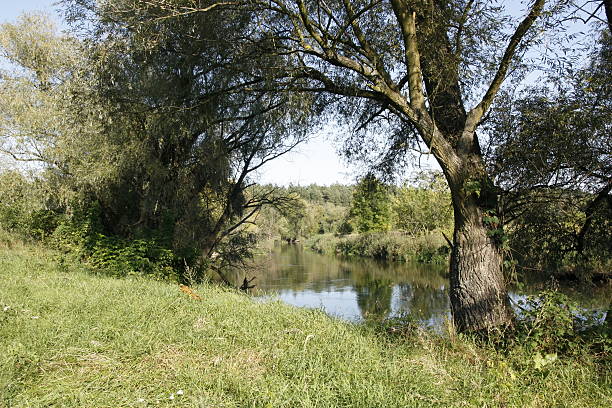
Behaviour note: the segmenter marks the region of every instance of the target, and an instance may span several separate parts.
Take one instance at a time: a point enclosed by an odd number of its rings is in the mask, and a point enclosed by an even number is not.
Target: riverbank
[[[415,236],[405,234],[398,231],[382,232],[377,232],[339,236],[332,234],[323,234],[312,236],[305,241],[305,246],[310,249],[322,254],[350,256],[358,256],[391,261],[414,261],[424,263],[444,264],[448,262],[450,249],[441,231],[437,230]]]
[[[313,407],[500,406],[517,407],[576,406],[608,406],[612,398],[610,367],[599,357],[584,353],[545,360],[519,347],[500,351],[454,334],[443,337],[416,329],[399,332],[363,325],[355,325],[331,318],[319,311],[299,309],[277,302],[256,302],[244,294],[210,285],[196,286],[192,295],[181,290],[178,285],[141,278],[120,279],[97,275],[63,259],[59,253],[19,242],[0,242],[0,351],[0,406],[124,407],[155,406],[274,407]]]

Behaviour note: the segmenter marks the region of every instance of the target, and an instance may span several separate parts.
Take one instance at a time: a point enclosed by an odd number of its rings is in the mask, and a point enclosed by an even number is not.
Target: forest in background
[[[255,220],[255,230],[260,241],[274,239],[289,242],[300,242],[307,248],[320,253],[348,256],[362,256],[380,259],[402,261],[410,260],[427,263],[448,263],[453,226],[453,214],[451,196],[440,172],[427,171],[418,173],[401,185],[384,183],[373,176],[364,177],[357,185],[305,186],[292,186],[279,188],[282,193],[295,199],[294,205],[284,211],[269,207],[263,210]],[[560,190],[549,194],[558,194],[563,200],[551,200],[543,196],[537,207],[508,222],[504,222],[505,260],[509,278],[517,278],[516,273],[588,281],[609,279],[611,253],[609,240],[610,214],[604,206],[589,216],[594,228],[582,253],[578,253],[580,242],[579,233],[587,216],[584,210],[597,196]],[[491,219],[495,224],[502,221]]]
[[[282,189],[284,194],[295,197],[295,205],[285,211],[281,211],[271,208],[264,210],[255,221],[258,233],[264,239],[279,239],[286,242],[301,242],[306,248],[325,254],[349,256],[360,256],[399,261],[414,260],[422,262],[447,263],[450,248],[445,237],[452,236],[453,220],[450,196],[440,172],[422,172],[400,186],[384,183],[372,175],[368,175],[355,185],[307,186],[290,186]]]

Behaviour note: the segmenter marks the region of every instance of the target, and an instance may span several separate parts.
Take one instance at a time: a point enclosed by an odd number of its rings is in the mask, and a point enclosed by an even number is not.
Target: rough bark
[[[473,193],[467,196],[463,194],[454,194],[455,224],[450,267],[450,296],[452,312],[455,325],[459,331],[477,331],[505,325],[511,321],[512,314],[509,307],[506,287],[502,269],[503,257],[494,237],[490,235],[490,230],[483,221],[487,209],[482,207]]]
[[[513,314],[509,304],[503,269],[503,255],[500,248],[500,225],[485,222],[485,217],[490,217],[497,214],[497,191],[487,175],[477,139],[473,132],[465,131],[459,139],[455,166],[447,167],[443,166],[450,189],[453,203],[455,222],[450,267],[450,291],[451,309],[455,326],[459,332],[476,332],[504,326],[511,322]]]

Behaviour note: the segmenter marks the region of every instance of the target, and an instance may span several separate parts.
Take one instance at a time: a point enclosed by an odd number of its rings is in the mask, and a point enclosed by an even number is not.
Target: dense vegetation
[[[424,262],[446,263],[449,247],[443,236],[450,236],[452,229],[452,210],[449,193],[439,173],[424,172],[401,186],[386,184],[371,175],[363,178],[356,186],[333,185],[328,187],[313,185],[303,187],[293,186],[278,189],[285,195],[295,198],[295,205],[279,210],[271,208],[262,212],[256,221],[260,236],[265,239],[281,239],[289,242],[304,241],[307,247],[322,253],[371,257],[380,259],[399,260],[415,259]]]

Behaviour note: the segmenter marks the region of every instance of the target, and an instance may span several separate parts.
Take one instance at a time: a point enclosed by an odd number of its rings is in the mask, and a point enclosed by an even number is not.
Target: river
[[[445,320],[450,317],[450,304],[448,294],[448,266],[397,262],[387,262],[364,258],[343,258],[319,254],[304,250],[300,245],[277,245],[267,256],[259,256],[248,269],[248,274],[236,271],[231,278],[239,284],[245,276],[252,277],[256,275],[254,295],[266,299],[275,297],[294,306],[321,309],[330,315],[354,322],[373,321],[389,317],[409,316],[423,327],[440,328]],[[580,303],[586,310],[607,310],[611,292],[610,287],[603,287],[567,285],[558,288]],[[511,288],[510,296],[513,301],[546,288],[551,283],[533,278],[516,288]]]

